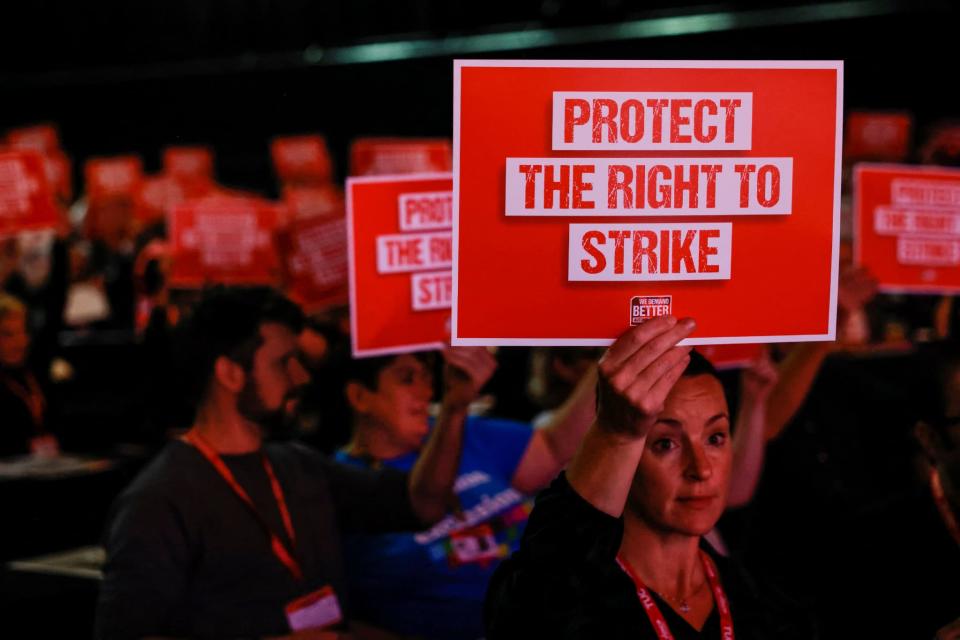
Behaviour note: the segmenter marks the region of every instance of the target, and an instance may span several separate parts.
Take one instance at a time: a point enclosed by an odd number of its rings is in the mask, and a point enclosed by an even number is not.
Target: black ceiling
[[[398,0],[374,3],[367,0],[197,0],[74,2],[18,0],[17,16],[5,21],[0,43],[0,130],[30,122],[57,121],[67,150],[77,160],[91,155],[133,151],[143,154],[148,168],[156,168],[159,150],[164,144],[202,142],[216,147],[219,173],[226,181],[268,190],[272,182],[265,145],[271,135],[316,130],[326,133],[341,171],[349,141],[360,134],[451,135],[452,57],[640,59],[845,59],[845,105],[849,108],[911,109],[921,128],[932,121],[960,114],[955,96],[958,19],[955,2],[940,0],[853,0],[788,5],[770,0],[677,8],[662,0],[530,1]],[[647,24],[651,19],[704,15],[725,16],[720,27],[624,38],[617,24]],[[463,39],[491,33],[525,34],[539,30],[557,37],[529,45],[486,52]],[[419,42],[413,57],[387,55],[366,63],[343,62],[365,42]]]

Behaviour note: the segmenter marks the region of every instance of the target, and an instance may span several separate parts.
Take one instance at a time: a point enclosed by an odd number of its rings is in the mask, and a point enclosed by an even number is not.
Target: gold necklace
[[[659,596],[668,602],[676,605],[678,611],[684,614],[689,613],[691,608],[688,599],[697,595],[703,588],[707,580],[703,580],[698,587],[687,596],[682,598],[672,598],[659,591],[656,592]]]

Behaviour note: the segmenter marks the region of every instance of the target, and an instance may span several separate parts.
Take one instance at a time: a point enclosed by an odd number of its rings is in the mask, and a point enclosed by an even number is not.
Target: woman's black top
[[[562,473],[537,499],[518,551],[498,568],[489,586],[485,606],[485,620],[488,640],[519,638],[638,640],[658,637],[637,596],[635,585],[615,561],[623,533],[623,520],[601,512],[577,494]],[[783,597],[769,589],[761,588],[735,564],[702,543],[719,569],[722,585],[731,605],[736,640],[764,638],[809,638],[815,636],[807,617]],[[719,615],[715,607],[701,630],[693,628],[656,594],[652,594],[675,639],[721,638]]]

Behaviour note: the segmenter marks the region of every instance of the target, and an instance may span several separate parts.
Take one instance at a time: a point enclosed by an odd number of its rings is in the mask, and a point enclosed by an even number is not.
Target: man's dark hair
[[[224,355],[249,370],[252,366],[255,352],[262,345],[261,325],[269,323],[282,325],[299,335],[305,319],[300,308],[273,288],[265,287],[237,287],[215,286],[204,291],[200,300],[180,329],[181,352],[186,360],[182,368],[189,386],[189,394],[194,406],[198,405],[206,391],[217,359]]]

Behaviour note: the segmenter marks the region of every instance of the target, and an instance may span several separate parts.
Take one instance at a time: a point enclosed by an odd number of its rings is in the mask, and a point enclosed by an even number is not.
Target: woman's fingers
[[[674,364],[672,368],[663,375],[653,386],[649,391],[649,395],[653,400],[657,400],[661,411],[666,399],[673,387],[682,376],[690,360],[689,352],[684,357]]]
[[[695,327],[695,323],[690,319],[685,319],[678,322],[678,324],[653,338],[629,357],[613,375],[625,386],[633,384],[636,379],[641,376],[649,369],[664,355],[668,353],[682,340],[691,334]]]
[[[675,327],[678,320],[672,316],[664,316],[643,323],[626,331],[612,344],[600,360],[601,371],[614,371],[620,368],[623,363],[653,338]]]
[[[644,415],[651,416],[658,414],[661,410],[666,394],[660,395],[654,391],[659,383],[666,377],[672,374],[674,370],[680,362],[688,363],[691,347],[673,347],[650,364],[635,380],[626,390],[624,395],[633,406]],[[672,387],[672,382],[667,390]]]
[[[691,334],[696,327],[691,318],[679,321],[672,318],[660,318],[630,330],[614,343],[599,364],[600,380],[600,398],[598,419],[609,429],[637,434],[643,434],[662,409],[666,397],[689,363],[690,347],[678,347],[677,343]]]

